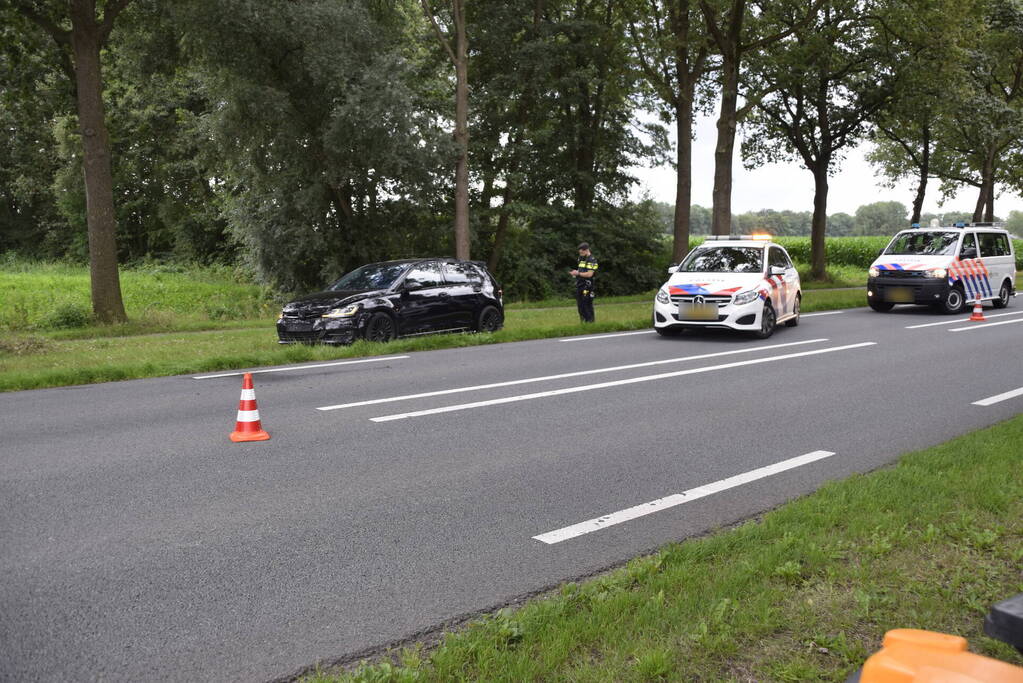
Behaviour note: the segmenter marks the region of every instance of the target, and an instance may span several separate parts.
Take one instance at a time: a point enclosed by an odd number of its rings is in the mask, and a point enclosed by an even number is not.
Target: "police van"
[[[770,235],[750,236],[708,236],[703,244],[693,249],[679,265],[669,267],[670,278],[655,295],[653,322],[656,332],[663,336],[674,336],[688,329],[703,328],[722,328],[748,332],[759,338],[769,338],[780,323],[793,327],[799,324],[801,296],[801,286],[798,272],[785,249],[772,241]]]
[[[945,313],[956,314],[978,301],[991,303],[997,308],[1005,308],[1015,294],[1015,259],[1013,243],[1008,233],[999,223],[959,223],[941,228],[935,219],[929,227],[914,227],[896,234],[871,265],[868,272],[867,292],[868,304],[875,311],[888,312],[897,304],[927,304]]]

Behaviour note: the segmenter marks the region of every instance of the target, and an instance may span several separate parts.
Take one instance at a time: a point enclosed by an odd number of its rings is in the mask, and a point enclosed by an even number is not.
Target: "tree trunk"
[[[498,222],[494,237],[493,247],[488,262],[488,268],[491,272],[495,271],[501,257],[510,219],[510,214],[508,206],[511,199],[511,192],[510,187],[506,185],[503,196],[503,200]]]
[[[672,261],[679,264],[689,250],[691,202],[691,186],[693,110],[691,98],[684,101],[680,98],[682,105],[676,109],[677,139],[677,180],[674,219],[674,240]]]
[[[465,27],[465,13],[463,0],[454,0],[452,5],[456,30],[456,117],[454,138],[458,152],[455,183],[455,218],[454,222],[456,258],[469,260],[470,256],[468,154],[469,142],[468,117],[468,70],[467,43]]]
[[[922,143],[921,164],[919,170],[919,179],[917,191],[913,203],[913,210],[910,225],[918,225],[921,219],[922,211],[922,207],[925,197],[928,180],[929,171],[930,149],[930,127],[925,125],[922,131]]]
[[[72,0],[71,5],[71,18],[72,22],[71,43],[74,56],[79,124],[83,140],[83,166],[86,195],[86,214],[88,230],[93,311],[102,323],[121,323],[127,320],[120,289],[116,239],[116,218],[114,210],[109,135],[105,124],[100,57],[102,38],[100,25],[95,20],[95,0]]]
[[[738,60],[726,58],[722,64],[722,85],[721,108],[717,124],[717,140],[714,153],[715,161],[714,183],[712,195],[713,206],[712,211],[712,235],[728,235],[731,231],[732,164],[734,155],[734,144],[737,125],[736,117],[738,82]]]
[[[826,245],[825,238],[827,222],[827,200],[829,188],[827,170],[829,166],[828,160],[821,160],[813,166],[815,184],[814,205],[811,233],[811,279],[822,280],[826,277]]]

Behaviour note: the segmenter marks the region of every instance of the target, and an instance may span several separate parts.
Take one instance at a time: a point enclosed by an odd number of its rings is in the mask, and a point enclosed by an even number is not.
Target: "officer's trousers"
[[[595,321],[594,306],[593,302],[594,298],[594,292],[588,288],[577,288],[576,293],[577,307],[581,321],[587,323],[591,323]]]

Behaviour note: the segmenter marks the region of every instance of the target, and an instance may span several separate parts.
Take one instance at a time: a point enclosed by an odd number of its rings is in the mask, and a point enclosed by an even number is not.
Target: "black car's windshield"
[[[927,231],[925,232],[910,232],[899,234],[885,250],[884,255],[951,255],[955,253],[955,249],[960,233],[956,232],[936,231]]]
[[[391,287],[408,265],[407,263],[377,263],[363,266],[345,275],[328,287],[332,291],[351,290],[364,290],[387,289]]]
[[[755,273],[762,272],[763,248],[748,247],[714,246],[696,249],[688,256],[678,268],[676,272],[716,272],[739,273]]]

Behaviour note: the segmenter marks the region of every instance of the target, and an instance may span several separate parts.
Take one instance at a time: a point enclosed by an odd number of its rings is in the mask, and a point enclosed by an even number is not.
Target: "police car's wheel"
[[[785,321],[786,326],[790,327],[794,327],[798,326],[799,322],[800,310],[801,296],[797,296],[794,303],[794,317],[793,317]]]
[[[770,337],[775,331],[777,321],[775,312],[770,304],[765,304],[761,317],[761,329],[754,333],[754,336],[759,339],[765,339]]]
[[[503,323],[501,315],[497,308],[493,306],[486,306],[480,313],[477,320],[476,331],[490,333],[501,329]]]
[[[956,314],[962,311],[965,305],[965,298],[962,290],[958,287],[952,287],[946,292],[939,305],[940,309],[947,314]]]
[[[998,297],[992,302],[995,308],[1004,308],[1008,306],[1010,300],[1011,292],[1009,281],[1005,280],[999,290]]]
[[[397,334],[397,328],[394,319],[386,313],[379,312],[372,315],[366,325],[364,333],[366,341],[381,342],[387,342],[396,338]]]
[[[871,299],[868,300],[868,304],[874,311],[883,312],[888,312],[894,307],[894,303],[890,302],[878,301]]]

